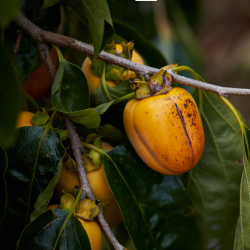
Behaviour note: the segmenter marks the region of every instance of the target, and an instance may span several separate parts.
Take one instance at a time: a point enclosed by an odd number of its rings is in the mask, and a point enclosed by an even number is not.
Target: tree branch
[[[29,21],[24,15],[19,12],[17,19],[17,22],[19,26],[33,37],[36,41],[43,42],[49,42],[58,46],[66,47],[71,48],[85,54],[89,56],[94,56],[94,48],[90,45],[69,37],[42,30],[34,24]],[[218,94],[224,96],[231,94],[240,95],[250,95],[250,89],[231,88],[223,87],[199,81],[178,75],[168,68],[166,71],[171,74],[175,82],[181,83],[181,84],[194,87],[201,89],[210,91]],[[144,65],[139,64],[131,61],[111,54],[103,51],[96,57],[110,63],[115,64],[127,69],[131,70],[141,75],[152,75],[158,72],[159,69]]]
[[[78,173],[80,180],[81,186],[85,194],[83,194],[92,200],[95,200],[95,198],[88,179],[87,175],[82,158],[81,149],[81,145],[83,148],[83,146],[76,131],[68,117],[66,115],[62,114],[62,116],[69,134],[69,135],[71,146],[76,162]],[[112,232],[101,211],[100,212],[98,216],[99,223],[105,232],[115,250],[124,250],[123,246],[119,243]]]
[[[18,36],[14,50],[14,61],[16,61],[17,55],[19,50],[23,35],[23,30],[19,30],[18,32]]]
[[[41,58],[42,59],[48,74],[52,85],[53,83],[55,78],[56,72],[57,71],[56,67],[53,63],[52,61],[52,57],[50,52],[49,47],[47,44],[42,42],[36,41],[38,50]]]

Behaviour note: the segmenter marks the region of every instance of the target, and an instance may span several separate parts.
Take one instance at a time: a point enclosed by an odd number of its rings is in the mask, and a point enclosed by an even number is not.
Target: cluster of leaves
[[[146,166],[138,156],[124,135],[122,116],[125,101],[116,104],[122,96],[132,92],[127,81],[111,90],[112,95],[117,98],[109,102],[103,94],[103,90],[100,86],[92,101],[95,105],[90,105],[90,97],[86,78],[79,66],[84,59],[81,55],[69,63],[71,56],[68,50],[61,51],[57,48],[59,63],[55,80],[51,90],[51,108],[64,113],[74,122],[79,134],[84,137],[92,133],[96,133],[106,140],[118,146],[103,156],[104,170],[109,184],[116,198],[122,213],[125,226],[137,249],[219,249],[232,249],[237,224],[235,249],[247,249],[250,244],[246,236],[249,230],[248,218],[249,188],[248,182],[249,174],[249,130],[243,124],[240,128],[234,115],[230,109],[216,94],[194,89],[193,95],[200,109],[205,135],[205,147],[203,155],[199,163],[191,172],[179,177],[158,174]],[[0,249],[14,249],[17,244],[17,249],[51,249],[55,246],[63,248],[70,245],[70,249],[90,249],[89,241],[85,231],[71,210],[55,210],[55,214],[50,211],[44,212],[53,197],[53,190],[59,178],[63,160],[69,141],[61,142],[60,137],[51,127],[25,127],[14,130],[18,114],[21,108],[20,81],[25,84],[31,71],[37,68],[40,63],[34,41],[28,36],[24,36],[16,62],[17,75],[11,61],[3,48],[13,49],[15,43],[17,26],[12,23],[5,33],[5,45],[0,45],[0,58],[5,62],[0,69],[3,84],[0,85],[0,106],[4,107],[0,127],[0,142],[4,147],[0,148],[1,175],[0,242]],[[44,29],[54,31],[60,23],[59,3],[63,5],[65,34],[74,37],[73,25],[69,20],[74,20],[90,36],[80,40],[93,42],[96,56],[112,38],[117,42],[135,40],[135,46],[149,65],[159,68],[167,64],[164,57],[149,40],[129,25],[121,21],[112,22],[107,2],[98,0],[72,1],[47,0],[34,2],[28,0],[22,2],[22,8],[28,18]],[[242,182],[241,178],[243,167],[238,163],[244,150],[244,168]],[[104,96],[102,100],[95,98],[97,96]],[[9,19],[0,19],[3,24]],[[241,130],[244,136],[244,143],[241,136]],[[59,128],[65,128],[59,123]],[[239,212],[239,197],[241,201]]]

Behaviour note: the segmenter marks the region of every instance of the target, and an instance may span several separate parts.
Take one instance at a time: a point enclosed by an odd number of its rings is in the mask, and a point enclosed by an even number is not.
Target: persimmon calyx
[[[33,117],[31,121],[34,126],[41,127],[41,126],[45,126],[49,120],[50,118],[49,114],[48,114],[44,108],[40,108]]]
[[[153,94],[153,95],[157,95],[164,94],[170,91],[172,87],[173,79],[172,75],[166,72],[165,70],[161,69],[161,70],[152,76],[150,78],[149,83],[150,89]]]
[[[72,195],[68,193],[64,193],[66,194],[63,194],[60,200],[60,208],[63,209],[68,209],[73,205],[75,201],[75,197]]]
[[[98,216],[98,215],[100,211],[100,207],[98,206],[99,202],[100,201],[96,201],[89,199],[83,199],[79,204],[76,210],[76,216],[84,220],[91,221],[89,220],[94,220],[95,217]]]

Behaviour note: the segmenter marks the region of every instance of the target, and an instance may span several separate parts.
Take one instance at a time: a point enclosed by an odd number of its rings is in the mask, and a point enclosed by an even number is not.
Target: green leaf
[[[0,144],[0,170],[1,176],[0,187],[0,191],[1,195],[0,202],[1,206],[0,207],[0,225],[5,215],[5,211],[7,203],[7,190],[6,186],[5,177],[4,176],[7,168],[8,162],[7,154],[6,153],[3,147]]]
[[[133,149],[131,145],[121,145],[106,153],[112,158],[116,165],[105,155],[103,157],[105,173],[109,184],[116,198],[123,215],[125,226],[128,230],[129,234],[132,238],[136,248],[137,249],[151,250],[156,249],[196,249],[197,230],[194,213],[194,209],[186,191],[181,182],[177,176],[169,176],[160,174],[154,171],[145,165]]]
[[[58,53],[60,64],[51,90],[52,94],[52,105],[59,111],[64,113],[68,115],[70,119],[77,123],[81,124],[89,128],[94,128],[99,126],[100,122],[100,115],[93,109],[89,107],[89,90],[87,81],[85,76],[81,69],[76,65],[70,63],[65,60],[62,55],[59,49],[56,48]]]
[[[50,209],[41,215],[35,220],[28,225],[23,232],[18,245],[18,250],[51,249],[64,249],[91,250],[91,248],[87,233],[86,232],[81,223],[73,213],[68,210],[62,210],[54,208],[53,210],[55,214]]]
[[[42,9],[50,7],[54,5],[60,1],[62,0],[43,0],[43,4]]]
[[[193,170],[189,177],[189,181],[187,189],[195,207],[198,226],[200,234],[200,244],[199,249],[218,249],[225,250],[232,249],[235,231],[236,226],[239,214],[239,196],[240,180],[242,172],[242,167],[235,162],[242,156],[242,140],[240,136],[240,129],[236,120],[233,114],[230,110],[219,98],[216,94],[209,92],[195,89],[194,93],[194,97],[198,106],[202,106],[201,116],[205,135],[205,148],[201,160]]]
[[[2,28],[7,26],[8,25],[10,21],[14,20],[16,16],[18,8],[19,0],[15,0],[13,1],[0,1],[0,25]]]
[[[122,21],[118,20],[114,20],[114,25],[116,36],[115,34],[114,38],[118,44],[119,43],[124,40],[129,41],[134,40],[135,45],[135,49],[140,53],[141,53],[146,60],[148,64],[149,65],[153,67],[160,68],[168,64],[168,63],[163,55],[152,43],[133,27],[126,23]]]
[[[65,153],[65,150],[60,141],[60,137],[55,133],[50,130],[44,135],[45,128],[31,127],[23,127],[16,130],[17,136],[17,140],[7,152],[9,164],[5,176],[7,187],[8,201],[5,216],[0,228],[0,249],[15,249],[15,244],[24,228],[29,221],[30,214],[37,199],[40,193],[44,191],[57,172],[58,163]],[[50,198],[48,195],[48,201]]]
[[[112,20],[107,2],[105,0],[99,1],[101,0],[87,0],[81,1],[83,0],[74,1],[66,0],[66,3],[71,6],[78,16],[83,19],[87,18],[91,35],[93,41],[94,47],[94,60],[101,51],[102,51],[105,46],[111,39],[114,33],[113,25]]]
[[[52,88],[52,103],[55,108],[60,111],[65,112],[72,112],[87,109],[89,106],[89,90],[87,81],[85,76],[81,69],[78,66],[68,62],[64,59],[59,49],[56,47],[58,53],[59,61],[59,68],[54,81]]]
[[[1,57],[0,66],[1,83],[0,86],[0,106],[1,112],[0,135],[0,144],[6,147],[10,146],[14,139],[14,130],[17,124],[18,114],[21,109],[21,102],[20,87],[16,75],[14,68],[9,58],[5,52],[1,44],[0,46],[0,59]]]
[[[107,85],[107,87],[111,97],[114,99],[117,99],[125,95],[129,94],[133,92],[132,88],[131,88],[129,80],[127,80],[114,87],[111,87]],[[103,88],[102,84],[99,84],[98,88],[90,95],[91,99],[91,106],[96,106],[100,105],[104,103],[108,103],[110,102],[105,93]],[[111,102],[110,105],[112,104]]]
[[[63,163],[63,158],[59,161],[58,165],[57,172],[56,174],[50,182],[45,190],[41,192],[35,204],[34,205],[35,210],[31,213],[30,220],[32,221],[34,220],[45,211],[49,203],[54,191],[54,189],[60,177],[61,172]]]
[[[109,124],[104,124],[106,125],[100,126],[97,128],[96,129],[97,133],[103,137],[101,138],[111,143],[116,142],[118,142],[122,140],[124,136],[123,137],[123,133],[120,130]]]
[[[242,176],[241,184],[240,197],[240,215],[236,231],[234,247],[234,250],[239,250],[250,249],[250,240],[249,236],[250,232],[249,210],[250,202],[250,188],[249,184],[250,172],[249,154],[250,134],[250,130],[244,125],[243,124],[243,129],[244,129],[243,133],[245,133],[244,144],[244,148],[245,148],[243,156],[244,170]]]
[[[61,20],[59,4],[58,4],[46,9],[41,9],[43,1],[35,1],[25,0],[20,2],[20,8],[25,16],[34,23],[40,28],[49,31],[55,32],[59,25]],[[42,62],[39,55],[36,44],[33,38],[28,34],[24,32],[23,36],[18,53],[17,57],[16,64],[18,70],[18,74],[21,81],[25,86],[28,80],[29,74],[40,66]],[[5,32],[5,43],[11,54],[13,54],[13,50],[15,46],[18,35],[17,31],[21,29],[16,23],[12,23]]]
[[[82,125],[87,126],[85,127],[92,129],[90,128],[95,128],[99,126],[101,120],[100,116],[94,109],[91,108],[87,109],[80,111],[68,113],[64,113],[70,116],[68,117],[73,121]]]

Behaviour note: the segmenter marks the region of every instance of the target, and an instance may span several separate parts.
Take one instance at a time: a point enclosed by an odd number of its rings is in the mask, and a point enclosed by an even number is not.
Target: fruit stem
[[[100,82],[102,83],[103,88],[106,95],[109,100],[110,101],[112,101],[113,100],[109,93],[107,86],[107,83],[105,78],[106,66],[106,62],[103,62],[103,66],[101,78]]]

